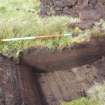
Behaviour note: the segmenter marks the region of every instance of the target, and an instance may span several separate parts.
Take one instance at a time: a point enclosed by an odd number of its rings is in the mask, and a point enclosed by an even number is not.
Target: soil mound
[[[22,65],[18,65],[16,64],[6,57],[2,55],[0,55],[0,105],[42,105],[39,97],[39,93],[37,92],[35,80],[33,82],[32,72],[31,68],[30,68],[25,65],[26,66]]]
[[[52,51],[45,47],[38,48],[40,47],[35,48],[31,48],[27,50],[27,49],[24,51],[21,57],[21,62],[30,66],[40,71],[46,72],[50,72],[58,70],[64,70],[69,68],[69,69],[83,65],[88,64],[90,64],[95,61],[101,57],[105,55],[105,37],[96,38],[94,37],[89,40],[91,41],[80,43],[82,44],[75,44],[71,46],[66,47],[61,49],[56,50],[52,52]]]

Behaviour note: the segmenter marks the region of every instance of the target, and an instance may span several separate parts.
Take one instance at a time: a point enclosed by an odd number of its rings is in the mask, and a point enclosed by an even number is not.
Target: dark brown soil
[[[18,83],[19,85],[17,78],[17,72],[16,67],[13,62],[12,62],[4,56],[0,55],[0,105],[15,105],[22,104],[22,103],[19,90],[19,86]]]
[[[91,39],[91,40],[87,42],[85,42],[81,44],[77,44],[63,48],[61,49],[63,50],[59,50],[59,49],[52,52],[47,48],[42,48],[44,47],[40,48],[39,47],[37,48],[31,48],[25,51],[24,52],[22,57],[21,58],[21,62],[26,64],[34,68],[37,68],[37,70],[42,71],[50,71],[50,72],[58,70],[64,70],[69,68],[70,69],[74,67],[76,67],[87,64],[90,64],[95,61],[101,57],[105,55],[105,39],[104,37],[98,38],[94,38],[96,37],[92,38]]]
[[[2,55],[0,55],[0,105],[60,105],[61,102],[66,101],[70,101],[74,99],[78,98],[82,96],[87,96],[87,95],[86,91],[92,86],[93,86],[95,82],[102,83],[105,79],[105,56],[104,58],[105,52],[105,39],[104,37],[102,38],[93,38],[88,42],[83,43],[78,45],[73,45],[71,48],[70,46],[65,48],[61,50],[57,50],[53,52],[49,51],[49,49],[47,48],[33,48],[26,51],[24,51],[23,55],[21,58],[21,63],[17,64],[6,57]]]

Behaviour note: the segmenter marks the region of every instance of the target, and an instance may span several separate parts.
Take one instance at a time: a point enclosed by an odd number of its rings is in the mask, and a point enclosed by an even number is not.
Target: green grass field
[[[64,105],[102,105],[97,101],[93,101],[87,98],[83,98],[85,97],[75,100],[74,100],[70,102],[66,102],[62,104]]]
[[[41,18],[39,15],[40,8],[40,4],[39,0],[0,0],[0,39],[5,38],[13,38],[30,36],[47,35],[63,35],[67,33],[68,33],[72,36],[68,37],[59,39],[58,38],[53,40],[49,39],[50,40],[37,40],[23,41],[9,42],[5,42],[7,43],[0,42],[0,53],[2,53],[8,56],[17,56],[18,53],[22,50],[29,47],[36,46],[47,46],[50,48],[65,46],[69,45],[73,43],[78,43],[86,39],[86,37],[90,37],[89,36],[93,31],[93,33],[97,33],[97,28],[95,28],[83,31],[77,28],[78,27],[74,28],[68,27],[68,24],[73,22],[75,19],[71,17],[63,16],[54,16],[45,18]],[[79,37],[74,38],[73,35],[77,35]],[[105,27],[104,23],[103,25],[103,29]],[[99,33],[100,35],[100,31],[98,31]]]
[[[69,18],[65,16],[66,17],[51,17],[44,19],[38,16],[40,8],[39,10],[39,8],[40,2],[37,0],[8,0],[3,0],[5,1],[0,1],[0,39],[5,38],[9,38],[22,37],[29,36],[46,35],[63,34],[63,33],[67,28],[67,26],[66,26],[69,21]],[[0,52],[6,55],[10,56],[14,56],[21,50],[25,48],[32,47],[30,46],[44,45],[42,44],[46,45],[46,43],[49,47],[53,45],[56,41],[52,42],[51,40],[49,41],[44,41],[38,40],[40,41],[36,41],[30,40],[32,41],[26,41],[10,42],[4,43],[0,42]],[[58,39],[57,40],[58,42]]]

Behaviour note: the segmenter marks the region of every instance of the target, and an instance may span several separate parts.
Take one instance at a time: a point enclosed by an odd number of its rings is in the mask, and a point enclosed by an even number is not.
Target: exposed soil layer
[[[37,70],[42,71],[49,72],[47,71],[53,72],[51,71],[62,70],[69,69],[83,65],[88,64],[90,64],[95,61],[101,57],[105,55],[105,37],[95,38],[94,36],[90,41],[81,43],[82,44],[77,44],[63,48],[62,49],[62,50],[59,49],[52,52],[47,48],[42,48],[44,47],[40,48],[39,47],[37,48],[31,48],[27,50],[26,49],[23,53],[23,56],[21,58],[21,62],[26,64],[36,69],[37,67]]]
[[[101,59],[97,62],[95,62],[90,65],[87,64],[87,65],[79,67],[73,69],[69,69],[65,71],[58,71],[47,73],[42,73],[37,75],[38,79],[38,84],[43,101],[45,104],[43,105],[61,105],[61,102],[64,101],[70,101],[74,99],[81,97],[79,96],[83,97],[87,96],[87,95],[86,91],[92,86],[93,86],[95,82],[100,83],[104,81],[105,79],[105,58]]]
[[[24,52],[22,57],[21,58],[21,63],[17,64],[10,59],[2,55],[0,55],[0,105],[60,105],[61,102],[66,101],[70,101],[74,99],[78,98],[81,96],[87,96],[87,95],[86,91],[92,86],[93,86],[95,82],[102,83],[105,79],[105,56],[104,58],[105,52],[105,38],[103,37],[101,38],[93,38],[88,42],[83,43],[78,45],[74,45],[71,47],[67,47],[62,50],[57,50],[53,52],[49,51],[48,48],[33,48],[28,50]]]
[[[37,73],[34,71],[36,70],[28,67],[29,66],[17,65],[10,60],[2,56],[0,56],[0,105],[60,105],[61,102],[66,101],[70,101],[74,99],[78,98],[81,96],[87,96],[86,92],[90,87],[94,85],[94,82],[102,83],[105,79],[105,58],[103,57],[97,61],[91,64],[86,64],[86,65],[63,71],[59,71],[44,73]]]
[[[0,55],[0,105],[43,105],[39,102],[41,102],[39,97],[39,93],[37,91],[36,87],[36,83],[35,81],[37,80],[32,79],[32,69],[26,66],[21,65],[17,65],[9,59],[6,57],[2,55]]]

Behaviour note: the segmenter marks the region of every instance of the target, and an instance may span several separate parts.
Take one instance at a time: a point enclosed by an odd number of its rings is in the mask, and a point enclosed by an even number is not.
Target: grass
[[[70,101],[72,102],[66,102],[62,104],[64,105],[100,105],[98,101],[93,101],[87,98],[82,97],[82,98],[76,100]]]
[[[0,1],[0,38],[7,38],[22,37],[29,36],[46,35],[61,35],[65,33],[69,33],[73,32],[73,30],[68,28],[68,23],[73,21],[75,20],[71,17],[63,16],[54,16],[45,18],[41,18],[38,14],[40,9],[39,8],[40,2],[37,0],[8,0],[3,0],[5,1]],[[49,48],[53,48],[59,46],[64,46],[68,45],[71,41],[71,39],[67,38],[61,38],[63,39],[47,40],[42,41],[44,40],[33,41],[35,40],[27,41],[10,42],[4,43],[0,42],[0,53],[2,53],[7,56],[16,56],[18,52],[26,48],[34,46],[48,46]],[[33,5],[33,1],[34,3],[36,5]],[[31,10],[32,10],[32,12],[28,12]],[[17,10],[18,9],[20,10]]]
[[[105,105],[105,83],[102,84],[96,83],[95,82],[94,86],[91,87],[87,92],[88,97],[84,97],[74,100],[70,102],[65,102],[61,105]]]
[[[1,0],[0,3],[0,38],[6,38],[23,37],[28,36],[47,35],[62,35],[68,33],[72,34],[71,35],[71,37],[67,37],[58,39],[59,38],[52,40],[38,40],[24,41],[12,42],[8,42],[4,43],[0,42],[0,53],[3,53],[4,55],[11,56],[17,56],[18,53],[24,49],[35,46],[46,46],[50,48],[54,48],[58,47],[67,46],[74,43],[80,43],[83,41],[88,39],[92,33],[97,34],[99,33],[99,35],[102,33],[102,35],[105,33],[101,32],[100,33],[100,29],[96,28],[101,24],[102,28],[105,29],[105,22],[103,21],[99,21],[101,22],[97,23],[95,28],[89,29],[84,31],[79,29],[78,27],[74,28],[70,27],[68,27],[68,23],[71,23],[76,20],[75,19],[71,17],[63,16],[54,16],[45,18],[41,18],[38,14],[39,14],[40,8],[39,9],[40,4],[39,0]],[[73,37],[73,35],[77,35],[79,37]],[[96,30],[98,29],[98,31]]]
[[[44,35],[48,35],[63,34],[67,29],[67,24],[69,21],[69,17],[63,16],[62,17],[58,16],[54,17],[44,18],[39,17],[38,12],[39,14],[39,8],[40,2],[37,0],[8,0],[3,0],[5,1],[0,1],[0,38],[7,38],[22,37],[29,36]],[[55,45],[59,39],[57,39],[53,41],[49,40],[50,41],[41,41],[43,40],[35,41],[26,41],[12,42],[4,43],[0,42],[0,53],[2,53],[8,56],[15,56],[16,53],[25,48],[31,47],[32,46],[43,45],[47,45],[50,47],[53,45]],[[62,39],[60,41],[62,44],[62,41],[66,39]],[[20,10],[17,10],[18,9]]]
[[[1,32],[0,33],[2,38],[6,38],[10,37],[8,38],[17,37],[29,36],[42,35],[50,35],[61,34],[65,31],[67,30],[67,26],[66,25],[69,20],[69,18],[65,16],[66,17],[60,17],[58,16],[54,17],[50,17],[46,19],[43,19],[38,16],[32,15],[33,14],[28,14],[26,17],[25,14],[18,14],[19,16],[15,18],[7,19],[2,21],[0,27]]]
[[[92,100],[98,100],[100,104],[101,105],[105,105],[105,83],[102,84],[96,83],[94,86],[89,89],[87,93],[88,93],[88,95],[91,99]]]

